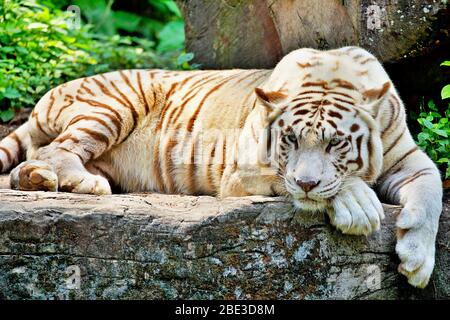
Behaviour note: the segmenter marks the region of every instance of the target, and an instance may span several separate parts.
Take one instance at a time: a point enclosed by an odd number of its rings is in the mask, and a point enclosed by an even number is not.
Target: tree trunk
[[[0,189],[0,299],[129,299],[172,299],[176,298],[221,299],[395,299],[418,298],[450,298],[450,252],[449,248],[450,224],[449,201],[446,201],[438,238],[436,268],[430,285],[424,290],[414,289],[407,284],[405,278],[396,271],[398,260],[394,251],[395,240],[394,219],[400,208],[393,206],[385,206],[387,217],[380,232],[368,238],[343,235],[332,228],[322,215],[294,213],[290,203],[281,198],[249,197],[218,200],[212,197],[181,196],[148,194],[96,196],[43,192],[22,192]]]
[[[383,62],[392,62],[407,57],[418,56],[442,44],[443,39],[448,43],[449,21],[445,1],[405,0],[380,0],[376,1],[362,0],[232,0],[179,0],[178,3],[185,17],[186,27],[187,51],[195,53],[195,62],[199,63],[205,68],[272,68],[281,57],[293,50],[303,47],[327,49],[348,45],[359,45],[371,51]]]

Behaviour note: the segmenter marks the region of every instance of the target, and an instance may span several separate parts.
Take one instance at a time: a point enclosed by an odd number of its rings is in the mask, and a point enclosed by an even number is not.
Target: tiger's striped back
[[[148,190],[169,193],[204,194],[218,194],[226,167],[234,165],[235,159],[232,154],[238,140],[237,134],[243,127],[248,115],[255,106],[256,100],[253,89],[267,78],[270,72],[265,70],[232,70],[228,71],[197,71],[182,73],[162,71],[151,73],[156,82],[161,84],[164,92],[163,102],[154,114],[143,119],[141,124],[130,136],[127,142],[104,156],[112,163],[122,188],[127,191]],[[124,150],[139,150],[134,153],[140,172],[136,173],[122,163],[128,160],[129,153]],[[141,155],[143,140],[146,151]]]

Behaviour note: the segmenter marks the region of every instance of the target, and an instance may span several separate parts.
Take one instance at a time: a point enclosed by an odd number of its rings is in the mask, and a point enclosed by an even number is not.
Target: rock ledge
[[[450,298],[450,224],[449,201],[446,201],[438,238],[436,267],[431,284],[424,290],[414,289],[407,284],[404,277],[396,272],[398,260],[394,252],[395,238],[394,219],[400,207],[385,205],[387,215],[381,231],[367,238],[342,235],[331,227],[323,215],[294,213],[292,206],[282,198],[249,197],[218,200],[212,197],[201,197],[149,194],[131,194],[96,197],[63,193],[27,192],[0,190],[0,299],[172,299],[176,298],[195,299],[383,299]]]

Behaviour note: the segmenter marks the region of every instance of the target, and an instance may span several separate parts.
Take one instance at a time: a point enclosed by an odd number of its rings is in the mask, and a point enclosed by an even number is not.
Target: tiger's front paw
[[[341,191],[332,201],[332,207],[327,210],[329,216],[332,224],[339,230],[345,234],[360,235],[368,235],[380,229],[381,220],[384,219],[384,211],[380,201],[375,193],[365,182],[360,179],[354,179],[348,183],[346,188]]]
[[[72,172],[66,172],[60,176],[60,191],[75,193],[85,194],[102,195],[108,195],[112,193],[111,188],[108,181],[103,177],[98,175],[94,175],[87,172],[79,172],[76,171]]]
[[[408,230],[402,228],[404,221],[400,219],[397,222],[398,229],[397,238],[396,251],[401,261],[398,270],[399,272],[407,277],[409,283],[415,287],[424,288],[429,282],[435,263],[435,239],[434,239],[436,232],[425,223],[416,225]],[[406,211],[409,209],[403,209],[402,212]],[[413,217],[410,219],[417,219],[417,217]],[[400,213],[400,218],[403,216]]]
[[[22,163],[12,170],[10,176],[10,182],[11,188],[26,191],[57,191],[58,183],[58,178],[52,167],[47,162],[36,160],[30,160]]]

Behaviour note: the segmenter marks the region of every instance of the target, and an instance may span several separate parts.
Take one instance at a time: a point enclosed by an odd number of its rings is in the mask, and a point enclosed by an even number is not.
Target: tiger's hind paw
[[[43,161],[34,160],[30,160],[22,163],[12,170],[10,176],[10,188],[25,191],[57,191],[58,187],[58,177],[50,165]]]

